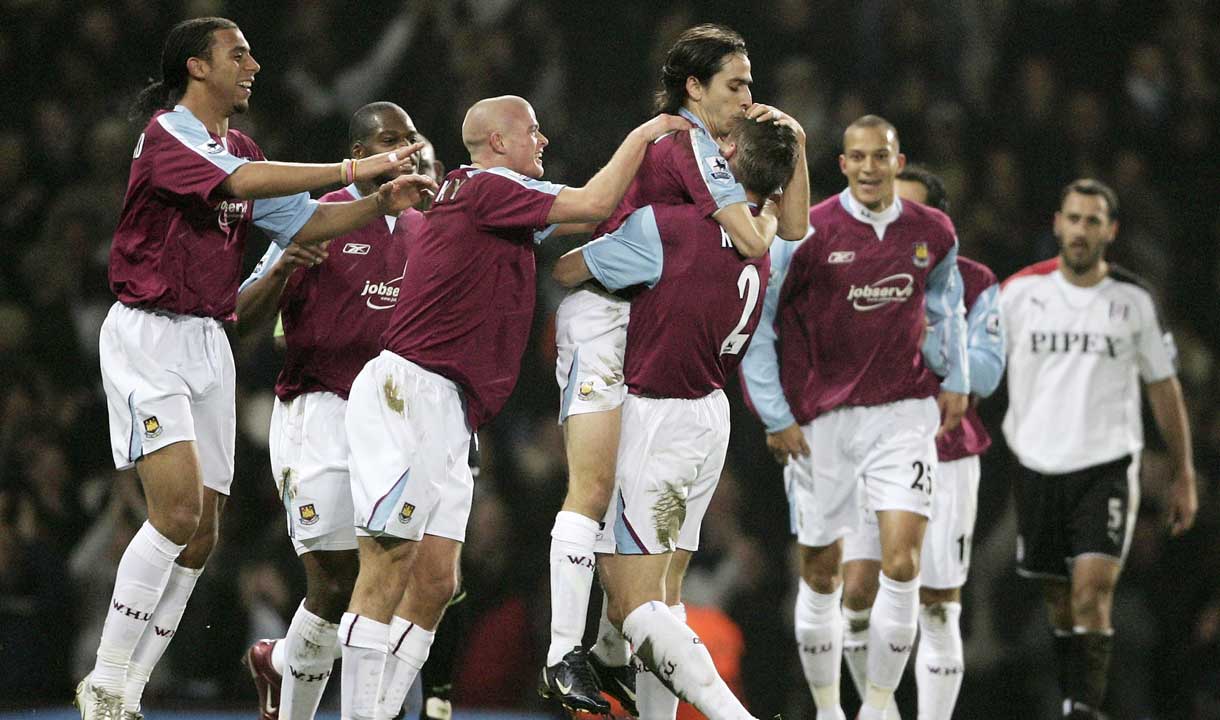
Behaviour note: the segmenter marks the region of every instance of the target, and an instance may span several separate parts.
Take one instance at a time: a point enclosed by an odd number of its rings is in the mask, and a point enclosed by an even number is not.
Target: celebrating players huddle
[[[246,109],[259,68],[238,26],[219,17],[180,22],[166,38],[161,81],[144,90],[138,110],[149,121],[136,146],[126,201],[111,253],[111,284],[118,298],[102,330],[101,355],[116,466],[137,468],[150,514],[122,558],[94,669],[76,689],[82,720],[138,720],[143,686],[172,636],[213,543],[233,474],[234,362],[221,324],[236,320],[242,332],[266,332],[277,317],[286,352],[271,423],[271,462],[290,537],[306,571],[307,591],[284,639],[259,641],[247,654],[264,720],[312,718],[339,656],[343,718],[398,718],[460,588],[459,557],[473,498],[472,442],[512,393],[528,338],[536,295],[534,247],[560,235],[586,233],[594,238],[557,261],[554,279],[572,289],[557,314],[559,397],[569,468],[569,488],[551,533],[551,641],[538,692],[575,712],[610,713],[606,693],[639,718],[673,718],[682,699],[714,720],[753,718],[720,677],[709,653],[685,620],[681,586],[730,443],[727,381],[736,368],[784,474],[800,556],[795,621],[800,660],[821,720],[845,718],[839,696],[841,657],[864,699],[858,718],[898,718],[893,697],[918,633],[919,718],[950,718],[963,677],[960,594],[969,564],[981,455],[991,443],[973,406],[996,389],[1009,356],[1012,399],[1004,430],[1028,474],[1021,483],[1021,569],[1044,580],[1061,654],[1065,716],[1097,717],[1109,655],[1109,600],[1129,543],[1138,493],[1139,411],[1103,433],[1089,419],[1113,412],[1084,403],[1059,415],[1053,403],[1101,402],[1072,378],[1084,373],[1113,376],[1103,387],[1124,409],[1138,400],[1137,368],[1176,459],[1175,532],[1189,528],[1197,502],[1181,393],[1149,296],[1103,259],[1116,230],[1117,199],[1096,180],[1069,185],[1055,223],[1062,256],[1023,273],[1002,293],[988,268],[960,257],[937,177],[905,167],[896,129],[879,116],[862,116],[846,129],[840,163],[848,188],[811,208],[804,131],[788,114],[753,101],[746,43],[727,27],[703,24],[683,32],[665,58],[655,117],[631,132],[603,168],[580,188],[542,180],[547,139],[529,102],[513,95],[480,100],[467,111],[461,132],[471,162],[444,174],[407,113],[388,101],[365,105],[350,120],[348,159],[327,166],[272,163],[228,119]],[[240,261],[251,222],[275,239],[252,275],[239,285]],[[606,593],[596,646],[580,646],[595,571]],[[449,717],[448,681],[427,680],[423,717]],[[343,184],[315,203],[307,190]],[[1057,382],[1051,401],[1037,387]]]

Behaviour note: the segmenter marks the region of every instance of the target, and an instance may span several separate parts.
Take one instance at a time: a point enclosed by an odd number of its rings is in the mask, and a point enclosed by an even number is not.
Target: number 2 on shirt
[[[748,322],[758,301],[759,291],[761,283],[757,267],[753,265],[748,265],[743,268],[738,280],[739,297],[745,297],[745,306],[738,323],[722,343],[720,354],[738,354],[749,340],[750,334],[741,332]]]

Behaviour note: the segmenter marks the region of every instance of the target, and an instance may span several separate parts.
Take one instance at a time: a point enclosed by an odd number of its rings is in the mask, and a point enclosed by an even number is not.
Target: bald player
[[[286,354],[276,385],[270,433],[271,469],[286,514],[288,534],[306,572],[306,597],[296,611],[285,639],[257,641],[244,658],[258,690],[262,720],[308,720],[314,715],[329,678],[338,646],[337,625],[349,600],[358,570],[344,416],[351,384],[361,367],[379,351],[378,338],[387,326],[398,297],[410,237],[418,232],[423,214],[410,207],[400,213],[388,214],[334,240],[328,257],[316,265],[300,254],[272,245],[241,288],[238,299],[239,327],[244,333],[268,329],[276,315],[281,317]],[[351,157],[364,158],[380,152],[403,151],[421,139],[408,113],[392,102],[376,102],[357,109],[348,127]],[[353,183],[320,198],[322,203],[354,201],[374,193],[378,185],[414,168],[414,164],[372,180]]]
[[[448,173],[412,249],[395,314],[381,340],[382,353],[367,364],[353,383],[346,417],[360,568],[352,599],[338,629],[343,651],[343,718],[373,718],[381,708],[396,708],[427,658],[439,620],[457,585],[458,559],[472,500],[473,478],[466,461],[473,432],[499,412],[515,384],[531,323],[535,300],[534,245],[541,229],[556,223],[598,222],[608,216],[623,196],[650,142],[669,132],[689,127],[688,121],[662,114],[632,131],[609,162],[584,187],[574,188],[543,181],[542,157],[548,142],[529,103],[520,97],[505,96],[479,101],[467,111],[461,133],[472,162]],[[383,669],[390,654],[401,664],[391,683],[383,682]]]

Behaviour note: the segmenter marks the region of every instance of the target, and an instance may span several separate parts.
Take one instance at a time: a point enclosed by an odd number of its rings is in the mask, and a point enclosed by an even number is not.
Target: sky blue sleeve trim
[[[760,320],[751,343],[741,362],[741,378],[752,404],[770,434],[791,427],[796,421],[782,390],[775,325],[780,291],[786,276],[793,252],[802,242],[774,243],[771,248],[771,274],[769,279]]]
[[[529,189],[553,195],[556,195],[567,186],[547,181],[530,178],[507,168],[501,167],[494,167],[481,170],[481,172],[485,172],[501,176],[514,181],[523,186]],[[478,173],[476,172],[470,174],[473,175]]]
[[[533,239],[535,245],[539,245],[552,235],[559,226],[559,224],[552,224],[543,229],[535,232]]]
[[[964,394],[970,393],[970,386],[966,324],[962,290],[962,280],[957,264],[957,242],[955,237],[953,247],[932,270],[928,277],[926,295],[926,307],[929,324],[934,325],[946,320],[944,337],[947,361],[947,373],[941,386],[943,390]]]
[[[736,179],[727,160],[721,155],[720,148],[706,131],[699,128],[688,131],[692,140],[695,159],[704,182],[718,209],[729,205],[748,201],[743,187]]]
[[[251,285],[266,275],[279,259],[282,255],[284,251],[278,244],[272,243],[262,257],[255,266],[251,274],[247,279],[243,281],[238,290],[239,295],[243,292]]]
[[[303,192],[294,195],[272,198],[254,200],[253,223],[268,234],[276,244],[285,248],[291,243],[292,239],[309,220],[317,209],[318,203],[310,198],[308,193]]]
[[[613,291],[641,284],[653,287],[660,279],[663,268],[663,249],[652,206],[645,206],[631,214],[619,229],[587,244],[582,249],[583,258],[592,276],[609,290]]]
[[[164,113],[157,118],[159,124],[174,138],[226,173],[231,175],[235,170],[251,161],[230,154],[225,144],[214,139],[207,131],[203,124],[188,111],[176,109],[171,112]]]
[[[992,285],[977,297],[968,314],[968,345],[971,393],[980,397],[988,397],[995,391],[999,384],[1005,369],[1006,343],[1001,328],[998,285]]]

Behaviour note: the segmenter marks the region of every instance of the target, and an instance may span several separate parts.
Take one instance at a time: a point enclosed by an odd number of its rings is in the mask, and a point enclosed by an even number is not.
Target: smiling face
[[[905,166],[905,157],[899,151],[897,134],[893,129],[882,125],[869,126],[852,126],[844,133],[844,151],[839,157],[841,171],[848,181],[851,193],[860,204],[874,211],[884,210],[893,203],[895,177]]]
[[[709,125],[708,129],[714,137],[722,138],[728,135],[736,124],[744,117],[745,112],[753,102],[750,87],[752,83],[751,67],[748,57],[739,53],[729,53],[722,58],[720,70],[714,74],[705,85],[693,76],[687,80],[688,99],[685,106]]]
[[[506,109],[499,131],[494,134],[499,140],[499,150],[503,156],[503,165],[508,168],[523,175],[536,179],[541,178],[544,172],[542,160],[543,151],[550,141],[542,133],[533,108],[526,101],[515,102]]]
[[[228,114],[243,113],[248,109],[255,75],[259,72],[260,66],[254,59],[244,36],[239,29],[221,29],[213,32],[209,56],[202,58],[192,58],[191,62],[199,62],[196,72],[201,73],[209,95],[219,106],[229,110]]]
[[[421,137],[409,115],[399,108],[388,108],[378,112],[374,119],[374,126],[371,131],[364,139],[353,144],[351,151],[354,158],[362,158],[381,153],[400,149],[418,141]],[[418,154],[400,170],[377,177],[373,182],[378,185],[392,181],[395,177],[416,172],[420,164]]]
[[[1070,192],[1064,197],[1060,210],[1054,216],[1054,233],[1059,243],[1061,264],[1078,275],[1085,274],[1100,264],[1107,247],[1116,237],[1118,222],[1110,217],[1106,199],[1102,195]]]

